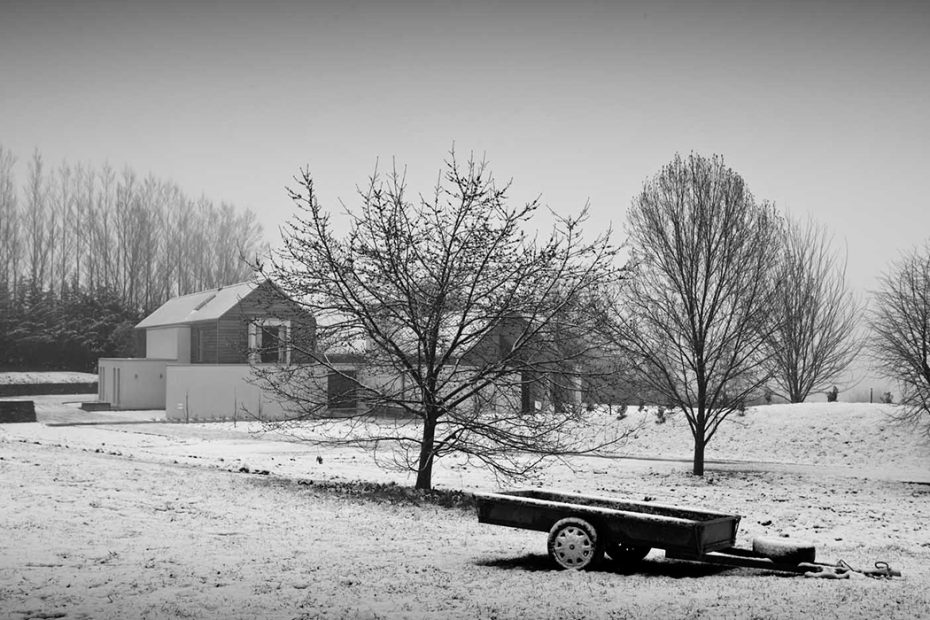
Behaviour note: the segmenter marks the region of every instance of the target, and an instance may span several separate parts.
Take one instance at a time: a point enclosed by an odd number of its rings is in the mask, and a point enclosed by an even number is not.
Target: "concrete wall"
[[[191,365],[169,365],[165,395],[166,419],[180,421],[225,418],[239,420],[268,419],[281,419],[289,416],[287,409],[269,392],[249,382],[253,377],[249,364],[191,364]]]
[[[149,328],[146,332],[146,358],[175,360],[181,363],[189,363],[191,359],[190,354],[190,326],[173,326],[169,327]]]
[[[165,409],[166,367],[173,360],[132,358],[101,358],[98,363],[98,399],[110,403],[114,409],[156,410]]]

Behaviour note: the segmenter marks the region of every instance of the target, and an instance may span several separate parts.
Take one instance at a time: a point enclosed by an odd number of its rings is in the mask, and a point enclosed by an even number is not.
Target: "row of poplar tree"
[[[61,368],[90,370],[98,357],[131,353],[132,324],[171,297],[248,279],[251,270],[242,259],[263,252],[262,229],[254,212],[204,198],[191,199],[176,184],[150,175],[143,177],[127,167],[118,172],[108,164],[98,167],[64,162],[50,167],[36,150],[22,167],[14,154],[0,144],[0,368],[17,369]]]

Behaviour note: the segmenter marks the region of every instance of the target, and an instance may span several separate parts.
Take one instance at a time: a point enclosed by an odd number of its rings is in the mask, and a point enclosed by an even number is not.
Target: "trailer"
[[[527,489],[503,492],[475,494],[479,523],[548,532],[547,551],[554,563],[563,569],[580,570],[595,567],[606,555],[619,564],[633,564],[643,559],[653,549],[663,549],[667,558],[738,567],[747,567],[822,577],[845,578],[853,571],[877,577],[901,576],[884,562],[876,562],[874,570],[857,571],[843,561],[833,565],[816,562],[816,551],[813,545],[777,538],[756,538],[751,549],[736,548],[736,536],[741,516],[709,510],[541,489]]]

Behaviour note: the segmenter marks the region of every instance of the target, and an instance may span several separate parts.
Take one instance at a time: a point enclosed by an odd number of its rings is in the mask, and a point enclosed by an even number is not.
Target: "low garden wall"
[[[0,401],[0,423],[25,423],[37,421],[35,412],[34,401],[30,400],[23,400],[19,401]]]
[[[92,394],[98,392],[98,382],[84,382],[82,383],[20,383],[0,384],[0,397],[9,396],[46,395],[77,394]]]

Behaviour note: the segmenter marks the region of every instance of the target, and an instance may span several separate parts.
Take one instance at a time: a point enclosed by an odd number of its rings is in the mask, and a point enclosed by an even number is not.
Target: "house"
[[[473,405],[529,412],[554,408],[559,410],[581,404],[582,390],[576,364],[569,360],[553,360],[553,347],[551,342],[546,346],[521,345],[520,355],[511,356],[515,341],[528,338],[529,322],[518,316],[495,318],[493,325],[479,318],[465,319],[457,312],[449,312],[448,321],[441,321],[437,336],[437,355],[447,355],[451,346],[456,350],[447,360],[448,375],[440,381],[448,387],[456,385],[455,374],[469,381],[485,367],[495,366],[493,382],[473,398]],[[328,409],[338,409],[341,402],[351,403],[349,408],[355,408],[368,387],[382,396],[373,398],[386,404],[376,406],[376,410],[388,413],[401,411],[396,402],[418,397],[407,394],[414,382],[400,370],[397,354],[404,355],[410,365],[414,366],[424,344],[409,325],[392,325],[386,320],[380,325],[397,349],[388,355],[372,345],[364,330],[353,329],[354,321],[344,318],[335,321],[330,317],[321,321],[319,343],[328,363],[336,372],[327,377]],[[531,342],[541,342],[537,337],[531,337]]]
[[[329,364],[312,364],[312,354],[318,353],[318,327],[315,318],[268,280],[246,282],[172,298],[135,326],[145,340],[145,358],[103,358],[98,361],[99,400],[116,409],[164,409],[169,420],[187,421],[204,419],[257,417],[264,420],[291,417],[288,403],[260,385],[256,378],[287,375],[296,377],[297,391],[308,390],[333,415],[350,414],[365,406],[362,388],[393,385],[404,391],[405,377],[388,367],[371,363],[364,336],[335,347],[326,340],[327,327],[320,326],[320,347],[329,360]],[[481,399],[486,405],[518,408],[525,412],[570,404],[580,404],[581,391],[575,377],[556,381],[554,373],[518,373],[491,387]],[[464,350],[458,366],[480,366],[500,360],[525,327],[518,321],[504,321]]]
[[[249,381],[252,364],[288,364],[302,361],[301,351],[314,346],[315,322],[298,304],[284,296],[269,280],[246,282],[172,298],[135,326],[145,336],[145,358],[101,358],[98,365],[99,398],[115,409],[165,409],[169,419],[211,418],[234,415],[244,409],[278,416],[282,414],[281,405]]]

